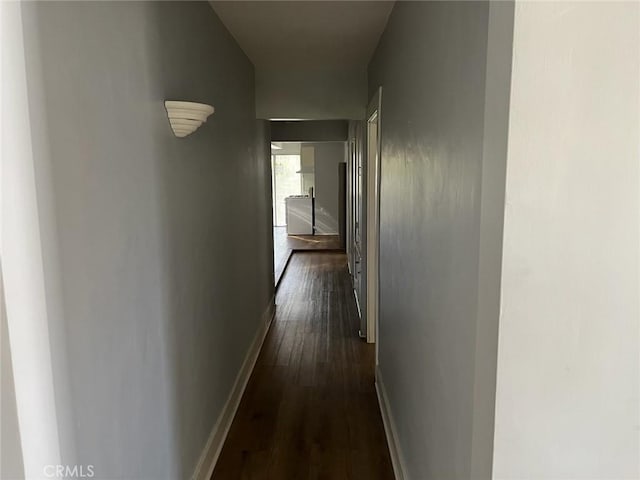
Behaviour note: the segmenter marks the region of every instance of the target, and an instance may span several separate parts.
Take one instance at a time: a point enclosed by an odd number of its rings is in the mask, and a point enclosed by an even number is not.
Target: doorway
[[[366,305],[367,332],[366,337],[368,343],[376,343],[376,365],[378,354],[377,342],[379,303],[379,240],[380,198],[380,122],[381,86],[370,101],[367,112],[367,207],[367,224],[366,260],[367,264],[366,273]]]
[[[313,142],[275,142],[271,142],[274,242],[274,279],[277,287],[292,253],[299,250],[341,250],[340,229],[340,166],[345,163],[346,143],[339,141]]]

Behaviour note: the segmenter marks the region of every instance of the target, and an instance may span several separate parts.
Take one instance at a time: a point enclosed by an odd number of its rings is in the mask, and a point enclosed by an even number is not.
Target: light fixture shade
[[[192,133],[200,127],[214,111],[214,107],[206,104],[182,101],[165,101],[165,106],[171,127],[176,137],[182,138]]]

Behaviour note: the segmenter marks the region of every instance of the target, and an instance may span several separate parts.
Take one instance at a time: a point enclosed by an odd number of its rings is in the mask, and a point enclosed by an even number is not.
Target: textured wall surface
[[[31,83],[31,110],[36,135],[47,137],[34,151],[41,172],[52,185],[53,214],[60,270],[63,319],[55,328],[64,330],[67,365],[54,364],[54,372],[67,372],[72,413],[69,438],[63,438],[63,460],[95,465],[96,478],[188,478],[220,413],[273,292],[270,219],[269,128],[265,121],[256,124],[253,67],[206,2],[68,3],[47,2],[24,4],[26,54]],[[216,112],[198,131],[183,140],[173,137],[162,102],[166,99],[198,101],[215,105]]]
[[[480,240],[484,237],[500,240],[505,151],[507,118],[510,54],[508,28],[512,21],[508,11],[497,21],[502,39],[490,41],[490,21],[493,7],[486,2],[397,2],[369,68],[369,97],[382,85],[381,130],[381,179],[379,365],[380,378],[388,397],[390,413],[396,426],[405,479],[488,478],[491,466],[493,423],[480,424],[477,418],[493,415],[492,389],[477,389],[478,378],[491,384],[495,374],[495,344],[498,314],[500,242],[489,263],[481,265],[482,256],[497,244]],[[501,43],[507,45],[492,63],[489,49]],[[480,324],[494,328],[488,338],[477,336]],[[480,291],[481,272],[490,275],[490,286]],[[489,303],[483,316],[479,314],[480,295]],[[501,89],[491,92],[486,79],[500,82]],[[489,443],[489,448],[477,450],[478,444]],[[492,131],[487,122],[496,122]]]

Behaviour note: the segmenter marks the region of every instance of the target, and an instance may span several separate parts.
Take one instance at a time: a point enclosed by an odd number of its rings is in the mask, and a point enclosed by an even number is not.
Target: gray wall
[[[308,121],[271,121],[271,137],[272,141],[299,142],[346,141],[348,136],[348,121],[344,120],[312,120]]]
[[[41,87],[41,75],[33,75],[33,68],[26,68],[22,13],[23,3],[10,2],[2,4],[2,56],[2,192],[2,269],[11,355],[25,478],[40,478],[43,474],[43,466],[61,464],[60,443],[72,446],[72,422],[67,414],[71,411],[66,379],[63,343],[64,327],[61,323],[59,282],[56,270],[56,240],[50,183],[49,157],[42,152],[48,150],[42,108],[35,108],[34,116],[30,118],[29,105],[41,105],[42,95],[31,95]],[[68,427],[60,429],[60,422]],[[54,354],[57,362],[51,362]]]
[[[16,404],[16,398],[8,329],[3,281],[0,275],[0,354],[1,358],[0,365],[0,406],[1,410],[0,435],[0,478],[8,480],[19,480],[24,478],[24,473],[20,434]]]
[[[370,98],[379,85],[383,86],[381,116],[382,139],[381,176],[379,378],[387,394],[398,437],[402,467],[407,479],[482,478],[490,477],[493,429],[491,420],[487,426],[482,419],[493,414],[491,382],[495,382],[495,346],[499,299],[500,246],[489,240],[500,238],[505,152],[510,54],[510,30],[512,15],[495,16],[494,8],[510,8],[510,4],[491,5],[486,2],[397,2],[369,68],[369,88]],[[480,289],[482,272],[489,274],[488,285]],[[493,329],[484,337],[477,332],[483,325]],[[475,382],[489,382],[489,388],[483,391]],[[503,37],[491,40],[490,27]],[[500,81],[500,88],[490,89],[492,81]],[[481,259],[489,252],[488,261],[481,265]],[[480,314],[480,295],[485,303]],[[490,17],[498,24],[490,25]]]
[[[342,118],[350,119],[363,117],[365,113],[367,80],[366,70],[361,67],[329,69],[312,69],[286,68],[278,67],[258,69],[256,80],[256,109],[259,118],[276,119],[315,119],[320,120]]]
[[[66,346],[55,344],[52,354],[57,381],[67,374],[72,418],[61,416],[63,461],[95,465],[96,478],[186,478],[191,475],[210,432],[218,418],[273,291],[270,223],[269,128],[266,122],[255,123],[254,69],[207,3],[174,2],[110,3],[44,3],[24,4],[25,40],[34,136],[45,140],[34,146],[38,175],[50,181],[55,238],[42,247],[45,255],[58,256],[62,319],[51,336],[65,336]],[[195,100],[215,105],[217,111],[197,132],[183,140],[173,137],[163,106],[164,99]]]
[[[316,233],[337,235],[339,231],[338,221],[339,217],[339,188],[338,165],[346,160],[345,142],[323,142],[321,143],[305,143],[314,147],[315,169],[315,211]]]

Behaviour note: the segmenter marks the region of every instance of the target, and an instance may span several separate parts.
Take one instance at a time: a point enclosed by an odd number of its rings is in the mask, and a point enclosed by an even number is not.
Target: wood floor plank
[[[358,337],[358,318],[344,254],[331,252],[294,253],[277,294],[277,312],[211,478],[215,480],[249,479],[254,480],[392,480],[393,473],[374,385],[374,346],[367,344]]]

